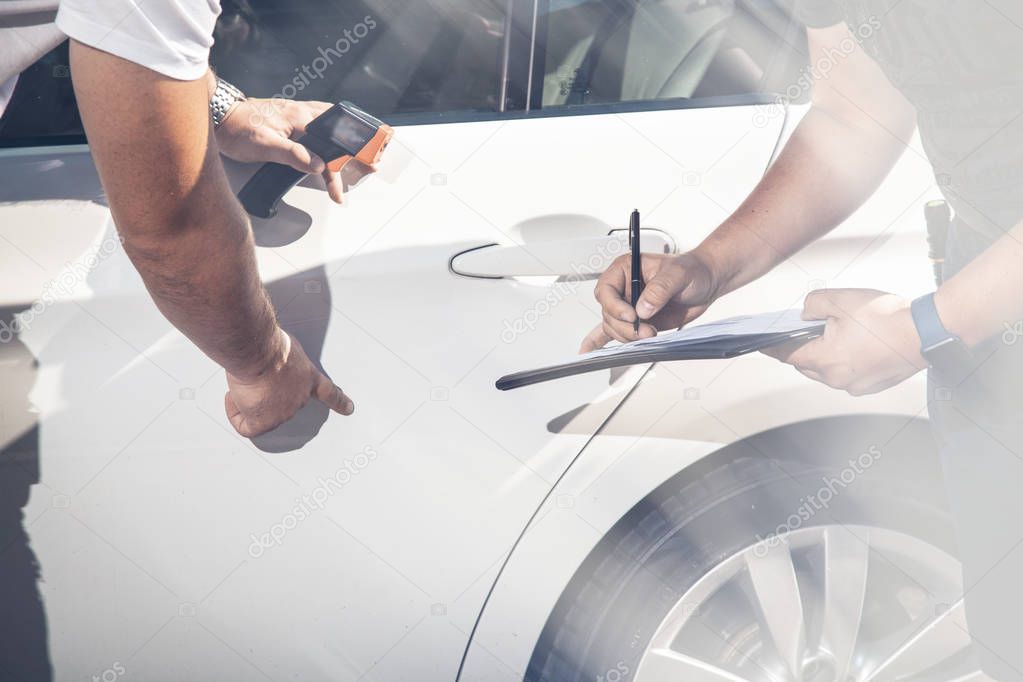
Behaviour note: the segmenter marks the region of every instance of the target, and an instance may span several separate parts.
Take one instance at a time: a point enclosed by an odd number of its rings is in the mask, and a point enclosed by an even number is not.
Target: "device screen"
[[[332,109],[310,124],[316,134],[322,137],[330,138],[353,153],[357,153],[369,143],[377,132],[377,128],[359,118],[351,113],[342,105],[335,105]]]

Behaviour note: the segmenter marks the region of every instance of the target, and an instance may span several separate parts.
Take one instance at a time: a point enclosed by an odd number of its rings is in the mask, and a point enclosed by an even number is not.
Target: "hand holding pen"
[[[660,331],[674,329],[689,323],[703,313],[716,298],[721,287],[717,277],[707,261],[696,251],[675,255],[641,253],[639,247],[640,217],[636,211],[630,225],[630,253],[618,257],[598,280],[594,294],[602,309],[602,321],[583,340],[579,352],[588,352],[602,347],[612,340],[624,343],[654,336]]]

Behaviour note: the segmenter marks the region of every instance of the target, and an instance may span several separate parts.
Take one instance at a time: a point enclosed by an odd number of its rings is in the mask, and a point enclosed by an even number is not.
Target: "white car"
[[[254,222],[260,267],[283,324],[357,402],[356,415],[343,419],[314,404],[277,432],[250,441],[236,435],[223,415],[224,374],[160,315],[121,248],[74,111],[63,47],[21,76],[0,126],[0,462],[1,680],[637,680],[966,680],[976,675],[963,622],[959,565],[927,423],[923,377],[876,396],[856,399],[814,383],[768,357],[631,366],[499,393],[498,376],[570,358],[599,317],[592,281],[622,249],[629,212],[643,212],[646,249],[685,251],[706,236],[752,189],[798,120],[809,89],[804,33],[779,0],[241,0],[225,3],[213,59],[220,75],[254,96],[353,101],[397,130],[379,171],[350,186],[344,206],[332,205],[317,182],[307,181],[287,195],[276,219]],[[933,287],[921,207],[940,194],[918,144],[909,150],[872,200],[831,235],[712,308],[705,318],[798,307],[807,291],[826,286],[867,286],[913,296]],[[257,169],[231,164],[236,190]]]

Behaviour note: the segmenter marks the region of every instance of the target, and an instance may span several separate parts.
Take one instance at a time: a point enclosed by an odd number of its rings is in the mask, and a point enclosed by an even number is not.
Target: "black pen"
[[[630,220],[629,240],[631,255],[631,307],[636,308],[643,286],[641,263],[641,252],[640,215],[638,210],[633,210]],[[640,322],[637,310],[637,316],[634,322],[634,332],[638,335]]]

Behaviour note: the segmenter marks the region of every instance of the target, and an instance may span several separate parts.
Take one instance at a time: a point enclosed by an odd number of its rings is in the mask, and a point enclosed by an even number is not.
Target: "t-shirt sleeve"
[[[87,45],[133,62],[178,80],[196,80],[206,74],[215,24],[220,11],[220,0],[61,0],[56,25],[68,36]]]
[[[840,0],[796,0],[794,13],[796,18],[810,28],[825,28],[841,23],[845,20],[844,12]]]

